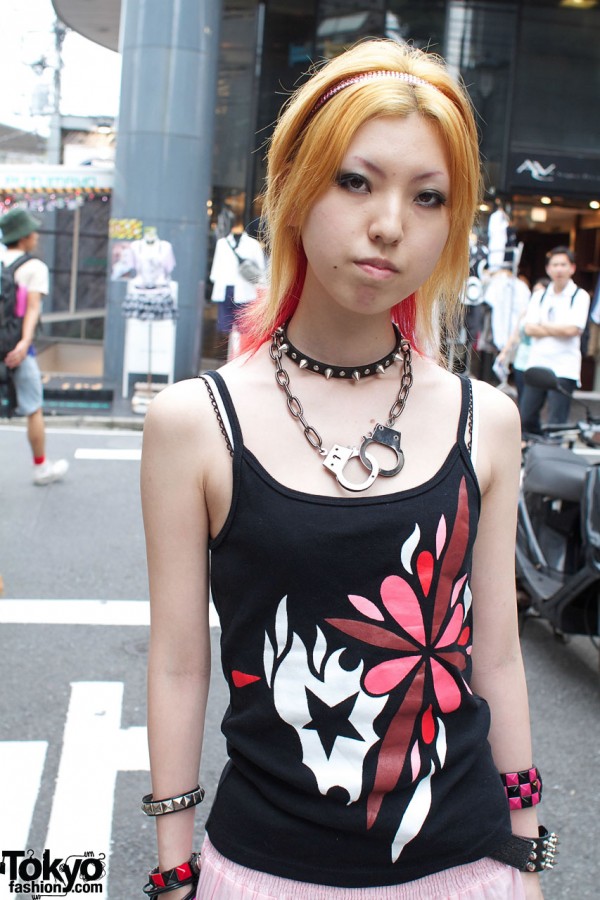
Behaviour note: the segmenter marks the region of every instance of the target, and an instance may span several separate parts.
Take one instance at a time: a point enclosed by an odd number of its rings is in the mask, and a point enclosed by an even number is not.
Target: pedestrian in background
[[[574,253],[566,246],[557,246],[548,253],[546,259],[546,273],[551,282],[545,289],[534,292],[527,309],[523,325],[524,333],[532,339],[526,368],[539,367],[549,368],[556,376],[562,390],[548,390],[525,383],[520,403],[523,434],[537,434],[541,431],[540,414],[546,402],[548,424],[563,424],[568,422],[572,393],[580,383],[582,357],[581,348],[581,338],[586,328],[590,304],[589,294],[573,282],[576,267]]]
[[[244,232],[243,221],[238,215],[231,230],[226,236],[220,237],[217,241],[209,278],[213,283],[211,301],[218,304],[217,330],[223,335],[229,336],[235,326],[237,314],[244,305],[255,300],[259,286],[263,280],[266,267],[264,253],[259,241]],[[254,267],[254,274],[252,278],[247,278],[247,269]]]
[[[6,248],[2,262],[5,267],[13,266],[14,279],[18,287],[16,312],[22,323],[20,339],[4,359],[6,366],[11,370],[17,404],[16,413],[27,418],[27,435],[34,462],[33,482],[37,485],[44,486],[63,478],[68,469],[68,462],[62,458],[53,462],[46,458],[46,440],[43,410],[43,386],[35,351],[34,338],[41,314],[43,297],[49,293],[49,274],[47,264],[33,255],[38,247],[40,221],[26,210],[18,208],[10,211],[0,218],[1,239]],[[21,257],[25,257],[21,265],[17,264]]]
[[[525,333],[524,325],[527,308],[525,308],[520,317],[517,325],[508,342],[499,355],[498,359],[503,365],[510,366],[517,394],[517,403],[519,404],[523,393],[525,372],[528,365],[529,356],[532,340],[530,336]],[[545,277],[537,280],[530,292],[530,299],[537,292],[546,288],[550,283],[550,279]],[[526,282],[522,282],[527,287]]]
[[[456,334],[468,264],[468,237],[479,201],[479,157],[476,125],[468,98],[438,59],[395,41],[365,41],[326,64],[289,101],[274,133],[269,152],[265,209],[272,275],[267,299],[249,307],[243,323],[253,343],[250,352],[205,377],[170,386],[153,401],[145,424],[142,481],[152,617],[149,663],[149,734],[153,793],[142,800],[145,813],[157,816],[159,859],[145,890],[153,898],[219,900],[298,898],[397,900],[410,897],[541,898],[536,871],[551,857],[553,839],[539,838],[536,811],[542,785],[532,757],[524,676],[518,638],[514,570],[514,543],[520,460],[519,420],[514,404],[498,390],[452,374],[439,363],[438,334]],[[223,723],[229,756],[208,820],[197,892],[197,858],[192,853],[194,807],[205,793],[197,784],[210,670],[209,553],[211,590],[221,623],[221,664],[230,689],[230,705]]]

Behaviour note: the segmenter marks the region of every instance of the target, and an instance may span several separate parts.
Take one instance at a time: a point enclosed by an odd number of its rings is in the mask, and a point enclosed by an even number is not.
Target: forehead
[[[566,254],[561,253],[559,254],[555,254],[551,256],[548,262],[548,265],[558,264],[559,265],[574,265]]]
[[[351,139],[344,158],[359,156],[373,162],[394,168],[433,168],[448,174],[447,149],[435,125],[427,118],[417,113],[412,113],[407,116],[388,116],[371,119],[361,125]]]

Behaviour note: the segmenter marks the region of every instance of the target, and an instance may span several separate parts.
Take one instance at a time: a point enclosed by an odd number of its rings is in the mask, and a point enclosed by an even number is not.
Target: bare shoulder
[[[513,400],[499,389],[481,381],[472,381],[473,389],[480,416],[480,426],[483,435],[489,433],[497,439],[503,435],[508,439],[517,439],[520,434],[520,418],[518,408]]]
[[[225,446],[205,383],[200,379],[195,378],[175,383],[161,391],[150,405],[144,425],[143,449],[142,458],[145,469],[154,462],[158,465],[168,465],[170,471],[177,470],[202,478],[206,460],[210,459],[212,455],[219,455]]]
[[[201,379],[194,378],[177,382],[162,390],[154,399],[149,407],[144,424],[144,434],[151,432],[157,432],[173,433],[174,438],[186,433],[190,434],[202,427],[202,423],[205,418],[204,414],[210,406],[207,390]]]
[[[503,493],[510,493],[517,489],[521,458],[521,432],[519,411],[513,400],[498,389],[477,380],[474,384],[474,396],[478,412],[478,450],[476,462],[476,469],[482,493],[486,494],[492,487]]]

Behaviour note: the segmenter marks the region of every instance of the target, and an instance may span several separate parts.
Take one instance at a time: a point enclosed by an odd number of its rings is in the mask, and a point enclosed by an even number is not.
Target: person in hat
[[[46,458],[45,441],[45,426],[42,407],[43,397],[42,382],[34,345],[35,330],[41,313],[42,299],[48,292],[49,277],[47,264],[33,255],[38,245],[40,220],[23,209],[13,209],[0,218],[1,239],[7,248],[3,260],[3,266],[11,266],[24,256],[23,262],[15,270],[15,281],[18,287],[17,296],[17,313],[22,319],[21,339],[4,358],[5,365],[12,371],[17,400],[17,412],[27,418],[27,434],[34,461],[34,484],[42,486],[61,479],[68,469],[68,462],[63,459],[53,462]]]

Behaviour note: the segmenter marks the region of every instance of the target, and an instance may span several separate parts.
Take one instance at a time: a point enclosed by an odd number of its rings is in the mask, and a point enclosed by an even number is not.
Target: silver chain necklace
[[[275,366],[275,377],[277,383],[285,393],[289,412],[302,425],[305,437],[309,444],[324,458],[322,462],[326,469],[334,475],[337,481],[344,489],[354,492],[361,492],[370,487],[378,476],[391,477],[399,473],[404,464],[404,455],[401,449],[401,434],[392,427],[403,412],[413,382],[411,345],[407,339],[402,338],[395,359],[403,361],[403,369],[398,394],[391,408],[385,425],[377,424],[371,433],[364,436],[359,449],[336,444],[329,450],[325,448],[319,432],[306,420],[301,402],[291,391],[289,375],[282,365],[283,349],[285,334],[284,328],[278,328],[273,333],[269,352]],[[375,457],[367,451],[370,444],[379,444],[392,450],[396,455],[396,465],[386,469],[381,468]],[[364,481],[359,483],[349,480],[344,474],[344,469],[349,460],[358,457],[368,473]]]

